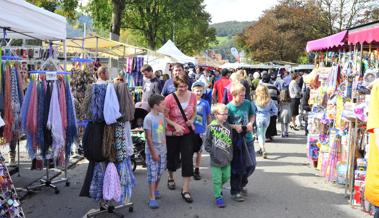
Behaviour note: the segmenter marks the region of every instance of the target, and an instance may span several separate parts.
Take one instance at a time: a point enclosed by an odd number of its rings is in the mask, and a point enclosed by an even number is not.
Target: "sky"
[[[263,13],[263,11],[268,9],[277,4],[279,0],[205,0],[206,7],[206,11],[211,14],[212,18],[212,23],[218,23],[226,21],[250,21],[257,20]]]
[[[279,0],[204,0],[206,7],[206,11],[210,13],[212,17],[212,23],[218,23],[226,21],[252,21],[257,20],[263,13],[263,11],[268,9],[277,4]],[[89,0],[79,0],[86,6]]]

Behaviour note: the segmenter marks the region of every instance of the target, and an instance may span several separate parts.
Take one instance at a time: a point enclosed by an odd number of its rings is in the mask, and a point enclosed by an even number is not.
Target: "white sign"
[[[47,71],[46,74],[46,80],[48,81],[52,81],[57,80],[57,72],[55,71]]]
[[[236,59],[239,55],[239,54],[238,50],[234,47],[232,47],[231,49],[231,53]]]

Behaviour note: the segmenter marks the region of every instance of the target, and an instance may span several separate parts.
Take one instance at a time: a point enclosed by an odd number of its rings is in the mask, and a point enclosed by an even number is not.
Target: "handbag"
[[[190,131],[190,135],[192,139],[193,145],[193,152],[195,153],[199,152],[203,143],[202,139],[199,134],[196,134],[190,125],[189,127],[188,127]],[[175,93],[172,93],[179,108],[181,112],[183,119],[184,119],[186,123],[188,120],[182,107],[180,103],[178,98]]]

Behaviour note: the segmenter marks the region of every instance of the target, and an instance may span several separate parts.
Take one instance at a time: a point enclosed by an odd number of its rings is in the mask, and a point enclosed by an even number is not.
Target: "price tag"
[[[55,71],[48,71],[50,72],[46,72],[46,80],[51,81],[57,80],[57,72]]]

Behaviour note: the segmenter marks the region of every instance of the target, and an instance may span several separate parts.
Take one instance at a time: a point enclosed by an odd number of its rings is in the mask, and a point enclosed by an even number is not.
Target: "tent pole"
[[[98,42],[99,38],[99,37],[96,36],[96,58],[98,58],[98,46],[99,40]]]
[[[68,71],[67,70],[67,57],[66,48],[67,50],[66,45],[67,47],[66,42],[66,38],[64,41],[63,39],[63,43],[64,55],[64,72]]]

